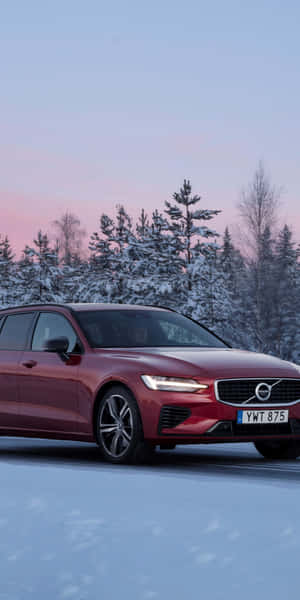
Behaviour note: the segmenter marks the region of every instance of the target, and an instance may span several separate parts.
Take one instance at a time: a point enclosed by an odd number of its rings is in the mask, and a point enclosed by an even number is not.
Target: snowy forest
[[[201,197],[193,193],[190,182],[185,180],[180,190],[172,195],[162,213],[155,209],[151,216],[142,208],[136,225],[123,206],[117,206],[114,219],[104,213],[100,216],[98,229],[89,237],[89,254],[81,251],[84,232],[77,217],[71,213],[66,213],[52,225],[56,233],[53,243],[46,232],[39,231],[32,243],[26,245],[20,259],[16,259],[9,240],[5,234],[0,237],[0,303],[2,308],[22,304],[44,302],[105,302],[139,304],[170,307],[204,324],[235,347],[265,352],[300,363],[300,283],[299,248],[288,225],[277,221],[279,194],[271,185],[263,166],[259,164],[252,181],[242,194],[238,209],[240,218],[239,235],[232,236],[229,227],[222,236],[214,229],[214,219],[220,211],[203,208]]]

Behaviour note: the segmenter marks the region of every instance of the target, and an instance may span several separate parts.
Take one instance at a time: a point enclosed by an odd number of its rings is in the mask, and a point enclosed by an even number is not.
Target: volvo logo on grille
[[[255,395],[258,400],[262,402],[264,402],[268,401],[271,395],[272,388],[273,387],[268,384],[263,382],[259,384],[258,384],[255,389]]]

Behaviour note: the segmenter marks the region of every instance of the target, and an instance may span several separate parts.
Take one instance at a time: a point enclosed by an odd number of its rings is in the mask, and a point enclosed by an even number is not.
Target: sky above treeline
[[[300,6],[297,1],[265,0],[240,1],[164,0],[150,2],[111,0],[64,1],[45,3],[27,0],[27,2],[5,3],[1,8],[0,31],[1,125],[0,148],[0,175],[1,235],[8,234],[17,253],[35,236],[38,229],[50,230],[50,223],[67,210],[76,213],[89,234],[96,230],[102,212],[112,214],[115,206],[122,203],[134,217],[143,206],[150,214],[154,208],[162,209],[186,177],[191,180],[194,192],[203,196],[202,207],[224,211],[213,222],[213,227],[222,233],[226,225],[237,221],[236,205],[242,188],[250,181],[259,160],[263,161],[273,183],[281,188],[281,217],[293,227],[296,240],[300,238],[299,104],[300,86],[299,70],[300,44],[299,30]]]

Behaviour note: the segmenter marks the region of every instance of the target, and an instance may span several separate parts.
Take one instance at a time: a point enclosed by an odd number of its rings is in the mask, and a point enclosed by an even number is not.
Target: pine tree
[[[230,342],[232,339],[232,332],[230,328],[233,321],[233,310],[232,299],[230,293],[226,287],[226,280],[222,265],[221,259],[217,246],[214,250],[210,249],[206,254],[199,254],[194,260],[190,267],[190,271],[192,286],[184,312],[193,318],[197,321],[202,323]]]
[[[125,303],[130,301],[130,295],[127,283],[131,273],[131,264],[128,245],[130,240],[134,235],[132,229],[132,221],[124,206],[120,205],[117,208],[116,223],[112,239],[114,246],[113,266],[114,274],[113,282],[114,286],[111,291],[112,302]]]
[[[100,231],[92,234],[90,241],[89,248],[91,252],[88,265],[88,269],[83,292],[84,301],[99,302],[112,302],[114,295],[114,280],[115,262],[114,258],[115,254],[113,243],[115,232],[115,225],[113,220],[107,214],[101,215],[99,225]]]
[[[272,330],[275,313],[274,297],[276,282],[274,275],[274,242],[271,236],[270,228],[267,226],[261,235],[259,242],[258,255],[249,261],[247,276],[247,288],[244,301],[246,313],[249,319],[251,328],[251,334],[255,348],[263,352],[270,352],[274,351],[272,337],[273,337]]]
[[[139,239],[143,240],[145,236],[147,233],[149,226],[149,220],[147,215],[145,212],[144,208],[142,208],[141,211],[136,227],[136,232]]]
[[[12,249],[9,240],[6,235],[3,240],[0,239],[0,302],[1,308],[16,303],[15,301],[17,297],[16,292],[16,271],[14,261],[14,257]]]
[[[183,270],[186,274],[188,293],[192,287],[192,283],[189,266],[191,265],[194,256],[193,239],[197,235],[196,254],[199,255],[208,244],[201,241],[200,238],[206,239],[218,236],[217,232],[204,225],[197,225],[196,223],[210,220],[221,211],[217,210],[200,209],[194,210],[190,209],[201,201],[201,197],[197,195],[192,195],[192,188],[189,180],[184,180],[183,185],[178,194],[176,191],[173,195],[173,199],[175,203],[165,202],[167,208],[165,211],[170,218],[169,229],[173,235],[172,245],[175,252],[182,256],[182,266]]]
[[[23,251],[22,256],[20,260],[17,264],[17,296],[20,304],[29,304],[32,302],[38,301],[34,292],[35,288],[35,284],[36,268],[34,261],[34,249],[26,245]]]
[[[130,293],[129,301],[133,303],[141,303],[158,306],[161,305],[175,308],[181,305],[181,283],[182,279],[181,260],[172,247],[172,237],[169,232],[168,222],[158,210],[155,210],[152,215],[151,222],[144,226],[142,231],[138,229],[138,234],[135,238],[131,236],[128,246],[128,256],[131,266],[131,275],[128,280],[128,285]]]
[[[230,307],[227,311],[226,320],[226,326],[223,322],[223,334],[230,343],[238,347],[251,348],[253,344],[251,337],[251,332],[249,329],[249,315],[247,312],[247,302],[245,302],[247,295],[247,274],[245,262],[240,252],[234,245],[228,227],[226,227],[224,232],[223,243],[219,255],[220,266],[223,276],[223,284],[229,299]]]
[[[227,287],[230,291],[233,297],[239,294],[240,286],[240,278],[241,272],[244,267],[244,261],[240,252],[234,247],[230,233],[227,226],[224,233],[223,242],[220,253],[221,264],[227,283]]]
[[[275,246],[275,250],[273,274],[275,283],[274,288],[274,323],[272,332],[273,336],[274,352],[284,359],[300,361],[300,341],[299,337],[300,313],[300,270],[298,260],[299,255],[292,237],[292,232],[286,224],[279,233]]]
[[[88,261],[80,259],[80,256],[74,256],[69,264],[64,264],[60,265],[60,278],[61,282],[60,287],[60,293],[62,301],[67,303],[86,302],[91,300],[89,296],[90,291],[88,286],[89,280],[89,266]]]
[[[96,232],[92,235],[89,247],[91,251],[87,281],[89,290],[88,295],[91,301],[95,301],[118,302],[122,303],[128,301],[128,295],[127,280],[131,271],[131,266],[128,254],[128,246],[129,240],[133,235],[131,218],[125,210],[123,206],[117,206],[116,223],[106,215],[102,215],[100,219],[100,233]]]
[[[8,238],[0,239],[0,306],[38,302],[64,301],[69,302],[113,302],[169,306],[202,322],[236,346],[277,354],[285,359],[300,363],[300,247],[296,248],[290,229],[285,225],[275,238],[273,225],[276,217],[277,195],[260,166],[248,191],[243,197],[241,209],[246,227],[244,238],[248,237],[247,259],[233,244],[229,229],[226,228],[221,248],[214,239],[218,235],[204,224],[221,211],[199,209],[200,196],[193,195],[190,183],[186,180],[179,192],[173,195],[173,202],[166,202],[165,216],[155,209],[150,219],[142,208],[136,227],[132,228],[132,219],[123,206],[118,206],[115,220],[104,214],[100,219],[99,231],[92,235],[90,241],[91,254],[88,260],[82,260],[79,253],[71,250],[71,241],[65,248],[69,251],[59,260],[61,245],[51,248],[47,235],[39,231],[31,247],[26,245],[21,260],[15,262]]]
[[[110,275],[113,267],[113,257],[114,253],[111,245],[114,237],[114,223],[112,219],[104,214],[100,218],[100,232],[94,232],[91,236],[89,247],[91,252],[90,261],[91,265],[95,272],[102,276]]]
[[[23,303],[48,302],[58,302],[62,300],[60,291],[61,281],[61,275],[58,256],[56,251],[50,248],[49,243],[48,236],[39,231],[33,247],[26,246],[21,260],[18,265],[17,278],[18,295],[23,298]]]

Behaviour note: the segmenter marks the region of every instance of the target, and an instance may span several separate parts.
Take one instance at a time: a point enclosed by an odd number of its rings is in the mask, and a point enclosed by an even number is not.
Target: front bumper
[[[277,410],[289,408],[289,422],[280,424],[265,424],[237,425],[237,411],[243,407],[229,405],[217,400],[215,393],[214,382],[210,381],[208,385],[208,389],[200,393],[189,393],[151,392],[147,390],[147,400],[144,393],[143,404],[144,410],[142,414],[145,438],[157,443],[164,441],[180,444],[191,443],[206,443],[254,441],[258,438],[300,438],[300,402],[287,407],[285,404],[276,406]],[[269,408],[262,404],[259,408],[264,409]]]

